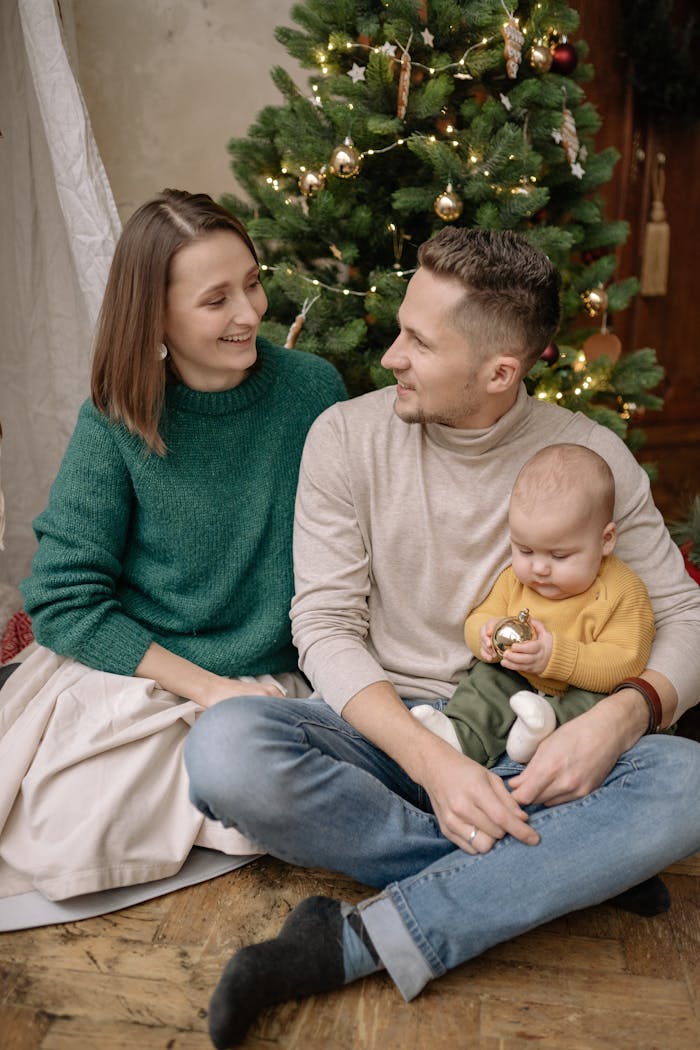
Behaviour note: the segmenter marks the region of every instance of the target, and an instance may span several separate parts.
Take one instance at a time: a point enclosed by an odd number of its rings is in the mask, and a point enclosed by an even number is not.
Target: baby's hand
[[[534,632],[534,637],[528,641],[515,643],[505,650],[501,662],[502,666],[522,674],[529,673],[543,675],[551,657],[553,646],[553,636],[546,628],[542,622],[531,618],[529,622]]]
[[[493,617],[483,625],[480,630],[480,659],[485,662],[498,662],[499,656],[492,644],[492,636],[493,630],[499,618]]]

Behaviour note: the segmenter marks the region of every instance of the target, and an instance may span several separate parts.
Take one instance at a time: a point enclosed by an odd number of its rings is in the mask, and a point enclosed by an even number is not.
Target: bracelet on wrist
[[[628,688],[637,691],[645,700],[649,714],[649,719],[645,735],[657,733],[661,725],[663,712],[661,702],[657,691],[647,680],[637,677],[631,677],[621,682],[612,690],[612,694]]]

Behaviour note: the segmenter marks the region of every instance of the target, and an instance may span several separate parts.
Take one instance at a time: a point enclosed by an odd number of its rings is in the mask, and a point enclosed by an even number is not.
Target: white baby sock
[[[523,690],[514,694],[510,699],[510,705],[517,717],[508,735],[506,746],[507,753],[513,760],[525,764],[531,759],[539,743],[556,729],[556,718],[553,708],[547,699],[534,692]]]

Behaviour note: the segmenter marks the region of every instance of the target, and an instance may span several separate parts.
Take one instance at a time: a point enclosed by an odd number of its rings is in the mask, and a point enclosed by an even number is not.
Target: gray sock
[[[375,971],[380,965],[357,912],[344,902],[317,896],[309,898],[293,909],[276,938],[243,948],[231,958],[225,968],[209,1004],[209,1029],[211,1038],[217,1050],[227,1050],[240,1044],[250,1026],[262,1010],[290,999],[309,996],[340,988],[347,982]],[[345,950],[348,955],[346,976]]]

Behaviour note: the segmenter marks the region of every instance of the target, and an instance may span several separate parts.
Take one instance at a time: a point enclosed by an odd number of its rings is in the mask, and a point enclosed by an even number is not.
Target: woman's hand
[[[153,679],[164,689],[186,699],[192,700],[204,707],[209,707],[225,699],[238,695],[254,695],[283,696],[282,692],[272,685],[260,683],[254,680],[248,681],[217,675],[200,667],[188,660],[173,653],[156,643],[151,643],[135,671],[137,677]]]
[[[284,694],[276,687],[255,681],[242,681],[238,679],[211,675],[212,680],[204,692],[194,699],[203,707],[210,707],[223,700],[236,696],[255,696],[259,695],[280,697]]]

